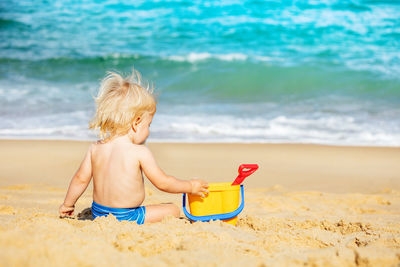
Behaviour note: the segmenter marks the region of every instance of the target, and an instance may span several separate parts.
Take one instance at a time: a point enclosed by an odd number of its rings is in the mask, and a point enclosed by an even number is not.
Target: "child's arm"
[[[91,146],[86,154],[86,155],[79,168],[73,177],[70,183],[64,202],[59,209],[60,216],[63,217],[72,215],[74,211],[74,206],[76,202],[86,189],[89,184],[92,177],[91,153]]]
[[[167,175],[160,169],[155,160],[151,152],[147,147],[143,146],[140,161],[141,166],[147,178],[159,189],[166,192],[171,193],[189,193],[202,196],[202,197],[206,196],[203,194],[208,194],[208,185],[205,181],[197,179],[193,179],[189,181],[180,180],[172,176]]]

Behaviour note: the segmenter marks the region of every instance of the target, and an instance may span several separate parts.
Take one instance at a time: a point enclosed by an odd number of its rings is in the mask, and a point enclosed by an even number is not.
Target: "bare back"
[[[140,206],[144,200],[145,195],[143,178],[138,155],[139,145],[129,144],[123,141],[117,139],[104,143],[99,142],[92,145],[91,152],[91,157],[93,180],[93,200],[100,205],[117,208],[132,208]]]

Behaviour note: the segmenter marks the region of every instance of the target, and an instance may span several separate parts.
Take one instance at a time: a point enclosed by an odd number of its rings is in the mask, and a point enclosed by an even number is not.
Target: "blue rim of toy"
[[[213,220],[223,220],[230,219],[235,217],[243,210],[244,206],[244,194],[243,185],[239,185],[241,186],[241,203],[239,207],[234,211],[227,213],[211,215],[201,216],[195,216],[189,213],[186,208],[186,195],[184,192],[183,197],[183,211],[187,218],[188,217],[190,220],[195,221],[200,221],[205,222]]]

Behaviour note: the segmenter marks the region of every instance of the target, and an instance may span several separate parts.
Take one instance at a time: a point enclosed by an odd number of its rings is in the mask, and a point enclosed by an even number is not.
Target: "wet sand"
[[[242,163],[258,163],[261,169],[245,180],[245,207],[235,227],[219,221],[207,223],[191,223],[185,218],[167,218],[163,222],[140,226],[130,222],[119,222],[111,216],[92,221],[89,209],[92,200],[90,186],[76,205],[77,216],[67,219],[58,218],[58,207],[62,202],[70,179],[81,161],[88,146],[88,142],[62,141],[21,141],[3,140],[0,144],[0,266],[68,266],[72,265],[85,266],[131,265],[136,266],[184,266],[236,266],[245,264],[251,266],[313,265],[320,266],[397,266],[400,262],[400,148],[342,147],[310,145],[254,144],[179,144],[153,143],[149,145],[160,165],[167,173],[183,179],[198,177],[213,182],[232,182],[237,175],[237,167]],[[172,202],[181,207],[182,196],[161,192],[147,182],[145,204]]]

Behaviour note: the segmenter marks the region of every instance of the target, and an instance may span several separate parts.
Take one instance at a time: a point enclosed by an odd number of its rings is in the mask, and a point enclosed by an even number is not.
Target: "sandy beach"
[[[387,266],[400,267],[400,1],[310,1],[34,1],[0,1],[1,44],[0,49],[0,267],[95,266],[225,266],[229,267],[302,266]],[[119,202],[129,199],[129,194],[139,198],[128,173],[137,173],[138,165],[129,163],[136,153],[125,149],[124,140],[139,144],[145,142],[166,174],[185,180],[197,178],[213,183],[226,183],[231,198],[223,203],[226,214],[244,202],[244,208],[231,225],[222,221],[192,222],[183,207],[183,194],[171,194],[160,191],[144,176],[145,198],[143,205],[174,203],[181,211],[155,224],[139,225],[135,222],[119,221],[113,216],[93,218],[91,211],[93,186],[92,181],[75,205],[75,213],[67,218],[59,218],[59,207],[63,202],[69,185],[92,143],[101,133],[112,136],[128,134],[93,152],[92,171],[102,182],[96,183],[96,199],[101,205],[117,207],[136,206],[138,202]],[[240,197],[229,184],[234,181],[242,164],[258,164],[259,169],[243,181],[244,196]],[[159,171],[146,153],[142,161],[149,176],[159,178]],[[88,159],[76,177],[90,177]],[[157,184],[171,191],[179,189],[164,180]],[[148,207],[147,221],[153,220]],[[218,204],[204,210],[219,209]]]
[[[245,264],[249,266],[293,266],[398,266],[400,260],[400,149],[379,147],[344,147],[309,145],[273,144],[188,144],[154,143],[148,144],[161,166],[167,173],[182,179],[198,177],[211,182],[232,182],[237,175],[237,167],[242,163],[257,163],[261,168],[245,181],[245,207],[235,227],[219,221],[190,223],[183,215],[181,219],[169,218],[159,223],[141,226],[128,222],[119,222],[112,216],[92,221],[89,209],[92,200],[91,185],[77,203],[75,218],[59,219],[57,211],[63,200],[69,181],[84,155],[89,143],[73,141],[24,141],[2,140],[0,144],[0,266],[107,266],[111,265],[148,266],[237,266]],[[147,181],[145,204],[172,202],[181,207],[182,195],[162,193]]]

